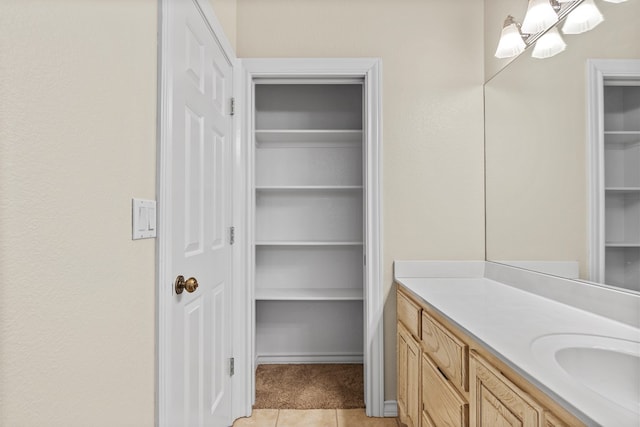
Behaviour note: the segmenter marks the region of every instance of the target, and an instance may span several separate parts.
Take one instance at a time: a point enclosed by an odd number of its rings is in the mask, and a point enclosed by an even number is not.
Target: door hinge
[[[363,263],[366,267],[366,254],[364,254],[363,257]]]
[[[229,362],[229,368],[230,376],[234,376],[235,373],[234,358],[232,357]]]
[[[233,226],[231,227],[230,228],[230,232],[229,241],[230,245],[233,245],[235,242],[235,227]]]
[[[235,99],[233,96],[230,100],[230,114],[231,116],[235,115]]]

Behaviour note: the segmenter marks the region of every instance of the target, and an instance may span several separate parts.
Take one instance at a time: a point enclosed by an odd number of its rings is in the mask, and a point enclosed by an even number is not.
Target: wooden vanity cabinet
[[[567,427],[570,426],[559,419],[552,413],[548,411],[545,411],[544,415],[543,424],[544,427]]]
[[[397,395],[399,417],[402,423],[409,427],[420,427],[421,392],[420,388],[421,370],[421,351],[419,341],[421,308],[413,301],[404,295],[399,293],[397,297],[397,356],[398,360],[397,379],[398,397]]]
[[[447,380],[461,392],[468,392],[468,380],[467,376],[468,356],[468,346],[439,322],[432,317],[425,309],[422,313],[422,326],[421,330],[422,348],[437,368]]]
[[[465,395],[468,389],[468,346],[423,308],[421,320],[421,347],[423,351],[422,372],[422,411],[423,426],[439,426],[464,427],[469,426],[468,413],[468,401]]]
[[[416,340],[420,340],[421,328],[421,318],[422,308],[415,302],[407,296],[402,293],[397,293],[397,313],[398,321],[404,325],[408,332],[414,336]]]
[[[440,368],[433,363],[426,353],[422,357],[422,413],[423,427],[428,426],[440,427],[438,426],[468,427],[468,403],[464,396],[459,393],[452,385],[449,379]]]
[[[471,415],[471,422],[473,426],[482,427],[495,427],[538,426],[543,411],[541,407],[531,399],[528,395],[506,378],[496,369],[474,352],[472,352],[470,363],[471,378],[470,395],[473,408]]]
[[[414,337],[399,323],[398,328],[398,398],[399,416],[402,422],[409,427],[419,427],[420,403],[420,346]]]
[[[584,424],[490,353],[429,306],[419,302],[398,284],[398,405],[401,424],[411,427],[505,427],[511,426],[530,427],[584,427]],[[416,315],[420,322],[417,326]]]

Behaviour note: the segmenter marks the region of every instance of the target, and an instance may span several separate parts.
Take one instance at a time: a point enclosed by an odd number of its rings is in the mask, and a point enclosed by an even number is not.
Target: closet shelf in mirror
[[[257,191],[293,191],[300,190],[304,191],[311,190],[357,190],[362,190],[364,186],[355,186],[343,185],[345,186],[337,185],[332,186],[256,186],[255,189]]]
[[[255,288],[255,300],[273,300],[308,301],[347,300],[363,300],[363,292],[362,288],[356,289],[318,288],[264,288]]]
[[[255,139],[256,143],[259,148],[315,147],[316,146],[327,147],[345,147],[357,145],[362,143],[363,135],[363,131],[358,129],[347,129],[343,130],[335,129],[319,129],[315,130],[303,129],[298,130],[284,129],[255,130]]]
[[[606,242],[605,245],[606,247],[617,248],[640,248],[640,242]]]
[[[257,246],[359,246],[363,245],[363,241],[274,241],[271,240],[267,241],[256,241],[255,244]]]
[[[604,131],[605,139],[605,143],[618,144],[628,144],[638,142],[640,142],[640,131]]]
[[[619,193],[636,193],[640,192],[640,187],[606,187],[605,190],[606,192]]]

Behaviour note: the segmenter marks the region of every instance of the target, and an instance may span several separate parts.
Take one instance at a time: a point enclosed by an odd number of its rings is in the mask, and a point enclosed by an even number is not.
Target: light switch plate
[[[156,201],[132,198],[132,239],[136,240],[137,239],[152,238],[156,237]]]

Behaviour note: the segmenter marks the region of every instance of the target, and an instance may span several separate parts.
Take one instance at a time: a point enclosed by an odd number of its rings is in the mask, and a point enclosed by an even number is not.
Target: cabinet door
[[[541,408],[529,398],[527,394],[521,390],[507,379],[496,369],[473,353],[470,362],[471,379],[470,384],[471,414],[470,418],[471,426],[480,427],[537,427],[540,419]]]
[[[409,427],[419,427],[420,403],[420,346],[408,331],[398,322],[398,404],[400,421]]]

